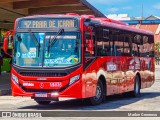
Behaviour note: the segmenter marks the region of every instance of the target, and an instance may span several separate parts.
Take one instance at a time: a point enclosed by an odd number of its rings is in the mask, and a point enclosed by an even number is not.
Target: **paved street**
[[[33,100],[27,97],[12,97],[11,95],[1,96],[0,97],[0,111],[11,111],[9,110],[16,111],[14,110],[23,111],[44,111],[42,110],[49,111],[66,111],[71,110],[76,111],[80,110],[84,110],[107,111],[160,111],[160,73],[160,67],[157,67],[156,70],[156,80],[154,84],[151,88],[148,88],[141,90],[141,97],[137,98],[125,97],[121,95],[110,96],[108,97],[107,98],[106,102],[100,105],[94,106],[89,106],[83,103],[82,100],[78,99],[60,99],[60,101],[58,102],[53,102],[49,105],[45,106],[41,105],[39,105]],[[149,120],[149,118],[144,118],[144,120]],[[132,120],[136,120],[133,118],[129,119]],[[158,120],[158,118],[155,118],[155,120]],[[117,118],[112,118],[113,120]],[[62,118],[57,118],[60,119],[64,119]],[[101,119],[103,120],[103,118],[99,118]],[[85,119],[90,119],[88,118],[87,118]]]
[[[137,98],[125,97],[121,95],[112,96],[108,97],[107,98],[106,102],[100,105],[96,106],[88,106],[83,103],[80,99],[60,99],[60,102],[53,102],[49,105],[45,106],[41,105],[39,105],[33,100],[27,97],[13,97],[9,95],[5,96],[0,96],[0,110],[18,110],[22,111],[31,110],[51,110],[55,111],[60,110],[104,110],[108,111],[112,110],[117,111],[139,111],[137,110],[144,111],[156,111],[160,110],[160,87],[160,80],[156,80],[155,84],[150,88],[143,89],[141,97]]]
[[[10,82],[11,84],[10,79],[10,73],[1,73],[0,78],[0,90],[10,89],[11,87]]]
[[[156,80],[155,84],[150,88],[143,89],[141,97],[137,98],[125,97],[121,95],[110,96],[108,97],[107,98],[106,102],[100,105],[96,106],[88,106],[84,104],[83,103],[80,99],[60,99],[60,102],[54,102],[49,105],[45,106],[41,105],[37,105],[37,103],[33,100],[27,97],[13,97],[9,95],[4,96],[0,96],[0,110],[21,110],[19,111],[26,110],[125,110],[129,111],[144,110],[151,110],[153,111],[160,110],[159,105],[160,107],[160,80]]]

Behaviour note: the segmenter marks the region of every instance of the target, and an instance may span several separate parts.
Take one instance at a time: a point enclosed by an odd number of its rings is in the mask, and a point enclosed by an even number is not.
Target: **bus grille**
[[[62,77],[67,75],[67,73],[61,73],[47,72],[36,72],[32,71],[34,72],[21,72],[19,73],[23,76],[32,76],[35,77],[33,76],[42,77]]]
[[[52,90],[54,89],[50,90],[52,89],[30,89],[22,87],[21,88],[26,92],[43,92],[47,93],[58,92],[57,90]]]

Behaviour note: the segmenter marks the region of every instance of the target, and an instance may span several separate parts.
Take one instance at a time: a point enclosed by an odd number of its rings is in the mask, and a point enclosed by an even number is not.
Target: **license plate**
[[[47,97],[47,93],[35,93],[35,97]]]

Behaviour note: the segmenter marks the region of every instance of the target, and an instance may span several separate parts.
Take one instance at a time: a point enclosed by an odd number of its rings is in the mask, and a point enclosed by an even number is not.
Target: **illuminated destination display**
[[[19,20],[18,28],[73,28],[77,27],[77,20],[73,19],[25,19],[20,21]]]

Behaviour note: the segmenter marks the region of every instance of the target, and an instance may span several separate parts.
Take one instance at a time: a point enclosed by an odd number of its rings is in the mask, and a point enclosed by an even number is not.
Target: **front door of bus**
[[[95,54],[95,36],[93,32],[92,33],[91,35],[90,32],[86,31],[85,33],[85,37],[84,42],[85,42],[84,53],[84,67],[85,73],[84,71],[85,77],[85,97],[92,97],[94,94],[96,89],[93,89],[96,87],[94,87],[96,79],[96,72],[95,72],[97,68],[97,62],[94,60],[96,59]]]

